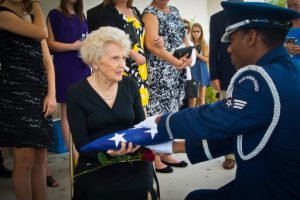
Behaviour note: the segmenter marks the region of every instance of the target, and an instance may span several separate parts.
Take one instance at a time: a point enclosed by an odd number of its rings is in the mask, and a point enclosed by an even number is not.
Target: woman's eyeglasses
[[[190,28],[187,26],[183,26],[185,27],[183,28],[188,30]]]
[[[191,31],[194,33],[201,33],[201,31],[197,31],[199,30],[195,31]]]

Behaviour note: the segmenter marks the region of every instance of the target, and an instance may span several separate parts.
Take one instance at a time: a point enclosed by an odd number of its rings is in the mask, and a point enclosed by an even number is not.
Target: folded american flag
[[[112,149],[112,150],[119,149],[120,149],[121,145],[121,142],[125,142],[127,143],[131,142],[134,145],[146,146],[160,143],[168,141],[165,139],[159,138],[157,134],[157,129],[141,128],[132,128],[130,129],[129,129],[106,135],[95,140],[87,144],[81,148],[82,153],[83,152],[96,151],[100,151]]]

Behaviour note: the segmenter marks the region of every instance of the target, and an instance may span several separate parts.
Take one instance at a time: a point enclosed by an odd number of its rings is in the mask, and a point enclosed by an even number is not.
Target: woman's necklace
[[[96,76],[94,73],[94,82],[95,88],[98,94],[106,101],[110,101],[115,96],[117,88],[118,88],[118,84],[117,84],[114,86],[113,87],[112,91],[110,95],[104,95],[99,88],[96,81]]]

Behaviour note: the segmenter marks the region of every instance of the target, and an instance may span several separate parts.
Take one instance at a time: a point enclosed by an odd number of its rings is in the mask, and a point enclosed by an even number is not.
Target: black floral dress
[[[148,71],[149,93],[149,103],[147,107],[147,111],[150,116],[164,113],[169,111],[173,112],[178,111],[182,103],[185,93],[184,89],[185,87],[185,71],[178,71],[174,66],[163,60],[147,52],[146,56],[147,60]],[[163,37],[165,44],[165,48],[170,52],[180,46],[183,42],[183,38],[185,37],[185,33],[184,28],[178,9],[170,5],[170,13],[165,13],[153,7],[149,6],[144,11],[144,13],[150,13],[154,15],[158,18],[159,24],[159,35]]]
[[[21,36],[2,29],[0,29],[0,114],[0,147],[20,147],[47,148],[52,142],[52,125],[51,118],[44,118],[42,110],[43,110],[43,101],[47,91],[47,80],[44,66],[42,56],[41,42],[37,40]],[[12,11],[4,7],[0,7],[0,11]]]

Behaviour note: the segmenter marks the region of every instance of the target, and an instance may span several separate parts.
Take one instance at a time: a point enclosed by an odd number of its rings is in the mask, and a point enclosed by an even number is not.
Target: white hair
[[[84,40],[82,45],[80,49],[80,53],[81,57],[86,64],[91,65],[96,63],[103,55],[105,47],[108,43],[114,43],[118,45],[123,48],[126,54],[126,56],[128,56],[131,46],[129,36],[123,31],[117,28],[106,26],[108,27],[101,27],[97,30],[96,30],[89,34],[85,40]]]

